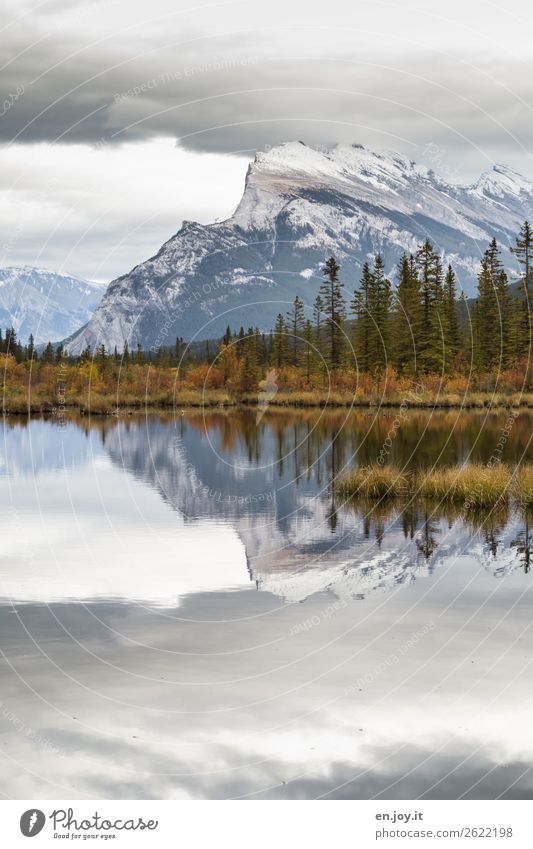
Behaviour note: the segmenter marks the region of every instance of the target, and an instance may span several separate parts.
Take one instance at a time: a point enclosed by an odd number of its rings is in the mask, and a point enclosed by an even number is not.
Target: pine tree
[[[399,282],[394,296],[393,335],[392,347],[395,366],[400,374],[418,375],[418,350],[421,322],[421,310],[419,281],[413,256],[408,257],[404,254],[401,258],[399,265]]]
[[[342,292],[343,285],[340,281],[338,275],[340,268],[333,256],[326,261],[323,272],[326,278],[321,285],[319,293],[323,299],[325,320],[326,358],[329,365],[332,369],[338,368],[341,363],[344,345],[344,336],[345,304]]]
[[[524,288],[527,294],[528,301],[530,301],[530,293],[533,286],[533,231],[527,219],[522,226],[519,233],[515,241],[515,246],[511,249],[513,253],[517,258],[524,270],[523,281],[524,279]]]
[[[299,364],[299,354],[302,330],[304,325],[304,305],[302,299],[296,294],[291,310],[287,311],[287,325],[290,335],[291,362],[294,366]]]
[[[30,361],[36,359],[35,345],[34,340],[34,336],[30,332],[27,349],[27,359]]]
[[[218,355],[217,356],[216,365],[220,367],[222,371],[224,387],[235,377],[238,371],[238,363],[236,354],[235,345],[231,343],[231,336],[230,341],[221,343]]]
[[[324,303],[319,293],[316,297],[313,307],[313,315],[315,330],[315,334],[317,346],[320,346],[322,333],[322,320],[324,312]]]
[[[253,328],[249,328],[248,332],[241,341],[241,352],[239,375],[239,385],[241,390],[247,392],[256,391],[258,386],[259,374],[257,359],[256,335]]]
[[[236,350],[237,358],[240,359],[244,351],[245,345],[245,331],[242,325],[239,330],[238,334],[236,338]]]
[[[516,337],[517,357],[526,357],[529,366],[531,342],[531,311],[533,307],[533,231],[527,219],[522,226],[518,236],[515,241],[515,246],[511,249],[518,260],[523,269],[522,285],[523,291],[520,301],[520,311],[515,310],[515,320],[514,325]]]
[[[42,354],[42,359],[41,357],[43,363],[49,364],[53,363],[54,359],[54,350],[52,345],[50,341],[49,341],[46,346]],[[83,352],[82,355],[83,358]]]
[[[447,271],[444,283],[444,302],[445,346],[445,365],[448,371],[453,368],[460,349],[460,340],[459,325],[457,311],[456,278],[452,266],[448,265]]]
[[[303,359],[305,367],[307,383],[310,383],[313,366],[316,360],[315,341],[312,322],[308,319],[307,319],[304,324],[302,335],[304,344]]]
[[[442,267],[440,257],[436,254],[430,241],[427,238],[417,251],[416,261],[420,282],[421,304],[421,316],[419,350],[420,364],[425,372],[441,372],[443,366],[445,341],[444,336],[444,326],[445,322],[443,306]]]
[[[369,350],[371,330],[373,323],[373,318],[370,312],[370,296],[372,284],[372,276],[368,262],[365,262],[360,281],[360,288],[355,291],[353,299],[351,303],[351,310],[355,318],[353,342],[357,364],[359,369],[364,372],[368,372],[370,365],[369,354]]]
[[[478,295],[474,308],[474,363],[479,370],[486,371],[507,365],[512,354],[510,329],[511,307],[507,277],[501,262],[499,248],[495,239],[493,239],[483,256],[478,277]]]
[[[369,350],[369,369],[380,371],[387,365],[390,353],[391,318],[392,304],[392,289],[390,281],[385,277],[384,266],[382,258],[378,253],[375,258],[373,269],[370,278],[369,309],[372,320],[370,327]]]
[[[279,369],[285,365],[287,360],[288,340],[286,323],[282,314],[278,314],[276,321],[273,340],[273,365]]]

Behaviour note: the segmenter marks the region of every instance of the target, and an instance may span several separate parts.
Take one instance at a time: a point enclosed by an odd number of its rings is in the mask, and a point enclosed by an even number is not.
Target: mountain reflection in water
[[[12,798],[362,798],[533,797],[533,738],[530,732],[531,518],[512,507],[466,516],[437,504],[344,502],[335,495],[334,480],[344,469],[374,461],[386,438],[396,414],[337,411],[267,411],[258,423],[254,411],[213,411],[70,421],[62,430],[55,421],[7,419],[0,463],[0,492],[5,506],[0,563],[0,686],[1,783]],[[488,460],[499,440],[506,413],[411,412],[391,442],[390,461],[411,468]],[[531,416],[517,416],[503,459],[511,464],[530,459]]]

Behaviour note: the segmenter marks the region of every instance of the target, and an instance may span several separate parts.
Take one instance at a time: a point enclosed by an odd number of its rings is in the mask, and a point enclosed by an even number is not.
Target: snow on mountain
[[[429,521],[421,513],[411,531],[406,531],[400,512],[383,520],[369,518],[364,510],[351,509],[349,505],[339,507],[332,528],[332,494],[324,484],[325,468],[319,474],[319,464],[314,464],[309,478],[303,485],[294,484],[294,469],[289,461],[274,470],[264,459],[275,454],[275,433],[265,429],[261,460],[250,458],[244,444],[233,443],[233,456],[224,451],[225,427],[209,431],[210,450],[206,450],[206,435],[203,422],[182,418],[174,431],[154,416],[141,425],[121,422],[106,431],[105,448],[113,464],[147,483],[191,525],[208,520],[235,531],[244,545],[249,576],[259,591],[269,592],[287,602],[300,602],[322,591],[342,600],[361,599],[372,593],[385,593],[424,578],[458,557],[467,557],[473,572],[482,568],[498,579],[523,567],[516,541],[523,526],[522,517],[514,517],[492,545],[482,534],[474,535],[469,524],[458,519],[450,528],[449,517],[433,515]]]
[[[71,276],[29,266],[0,268],[0,328],[13,326],[23,343],[33,333],[36,344],[59,341],[77,330],[90,319],[105,290],[103,286]]]
[[[496,165],[471,186],[451,185],[432,171],[396,153],[375,152],[358,145],[340,145],[330,150],[316,150],[300,142],[290,142],[257,154],[247,173],[243,196],[233,215],[226,221],[203,225],[185,220],[177,234],[167,241],[156,255],[111,283],[92,319],[68,343],[72,353],[104,343],[108,347],[141,344],[145,347],[174,343],[176,336],[206,338],[221,334],[228,324],[271,328],[278,312],[283,312],[298,293],[309,307],[317,293],[324,258],[333,252],[342,265],[342,277],[348,293],[355,289],[363,263],[380,251],[384,257],[387,270],[391,274],[402,252],[414,250],[428,236],[440,251],[444,260],[453,262],[465,292],[473,294],[478,261],[489,240],[495,235],[504,249],[504,259],[511,267],[515,265],[507,248],[533,205],[533,183],[505,166]]]

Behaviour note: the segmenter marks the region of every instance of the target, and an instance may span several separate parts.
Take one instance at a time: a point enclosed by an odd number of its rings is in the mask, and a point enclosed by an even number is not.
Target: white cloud
[[[241,195],[248,160],[221,154],[203,154],[177,149],[174,141],[168,138],[114,146],[60,145],[43,143],[29,147],[19,145],[3,149],[0,161],[0,228],[3,235],[0,256],[1,264],[29,264],[74,273],[87,278],[109,281],[157,251],[163,242],[177,231],[184,217],[205,222],[231,214]]]

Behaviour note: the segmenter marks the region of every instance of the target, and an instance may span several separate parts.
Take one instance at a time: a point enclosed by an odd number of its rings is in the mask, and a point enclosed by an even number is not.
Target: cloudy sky
[[[0,264],[32,264],[107,282],[153,254],[186,218],[207,222],[229,215],[239,200],[248,163],[255,151],[291,138],[326,146],[342,141],[402,151],[454,182],[470,182],[496,162],[507,163],[529,176],[533,176],[531,75],[533,56],[528,9],[523,0],[461,2],[429,0],[331,0],[327,3],[298,0],[224,0],[218,3],[199,0],[83,0],[3,0],[5,25],[1,28],[0,173]]]

